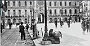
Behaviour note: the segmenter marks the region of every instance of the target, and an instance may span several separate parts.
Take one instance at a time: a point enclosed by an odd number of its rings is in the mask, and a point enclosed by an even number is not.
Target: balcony
[[[60,17],[60,15],[49,15],[49,17]]]

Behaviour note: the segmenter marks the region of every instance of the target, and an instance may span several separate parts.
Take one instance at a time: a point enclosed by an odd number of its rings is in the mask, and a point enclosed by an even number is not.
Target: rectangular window
[[[15,10],[13,10],[13,14],[15,17]]]
[[[62,2],[60,2],[60,6],[62,6]]]
[[[13,1],[13,6],[15,6],[15,1]]]
[[[54,6],[56,6],[56,2],[54,2]]]
[[[21,10],[19,10],[19,16],[21,16]]]
[[[10,1],[8,1],[8,6],[10,6]]]
[[[19,3],[19,8],[21,6],[21,2],[19,0],[18,5]]]
[[[8,10],[8,16],[10,16],[10,10]]]
[[[25,6],[27,6],[27,2],[25,0]]]

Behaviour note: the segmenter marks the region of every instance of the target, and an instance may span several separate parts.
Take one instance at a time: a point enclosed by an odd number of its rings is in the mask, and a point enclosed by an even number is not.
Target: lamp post
[[[47,27],[47,11],[46,0],[44,0],[45,10],[45,31],[43,39],[44,41],[48,41],[47,40],[48,35],[47,30],[48,32]]]
[[[51,44],[51,41],[48,40],[49,38],[47,31],[48,31],[47,28],[47,11],[46,0],[44,0],[44,4],[45,8],[44,6],[45,10],[44,9],[45,13],[45,31],[44,36],[41,42],[42,45],[46,45],[49,44],[47,45]]]

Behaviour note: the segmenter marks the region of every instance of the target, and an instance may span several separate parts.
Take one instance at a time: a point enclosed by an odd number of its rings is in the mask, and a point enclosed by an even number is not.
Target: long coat
[[[20,25],[19,28],[19,32],[24,33],[25,33],[24,28],[26,28],[22,25]]]
[[[84,32],[86,29],[86,22],[84,21],[82,21],[81,26]]]

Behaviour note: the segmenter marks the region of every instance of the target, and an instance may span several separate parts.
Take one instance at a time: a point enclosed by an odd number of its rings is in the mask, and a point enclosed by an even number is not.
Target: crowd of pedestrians
[[[70,25],[73,21],[74,23],[77,22],[81,22],[81,17],[76,18],[78,17],[74,17],[74,20],[73,17],[69,16],[71,17],[65,17],[63,21],[60,17],[60,20],[59,21],[61,28],[64,24],[64,22],[66,22],[68,26],[69,28],[70,26]],[[57,29],[57,20],[56,18],[54,22],[56,27]]]
[[[90,32],[90,18],[80,18],[80,17],[78,19],[75,17],[75,20],[73,20],[73,22],[75,23],[75,22],[81,22],[81,27],[83,31],[83,34],[85,34],[85,31],[87,31],[87,33]],[[69,28],[72,22],[72,17],[69,17],[69,18],[65,18],[65,21],[62,21],[60,17],[60,22],[59,22],[61,27],[64,25],[64,22],[66,22]],[[55,20],[55,25],[57,29],[57,20]],[[82,22],[81,22],[82,21]]]
[[[83,33],[84,35],[86,30],[88,34],[89,31],[90,33],[90,19],[88,18],[83,18],[82,21],[81,26],[83,30]]]

